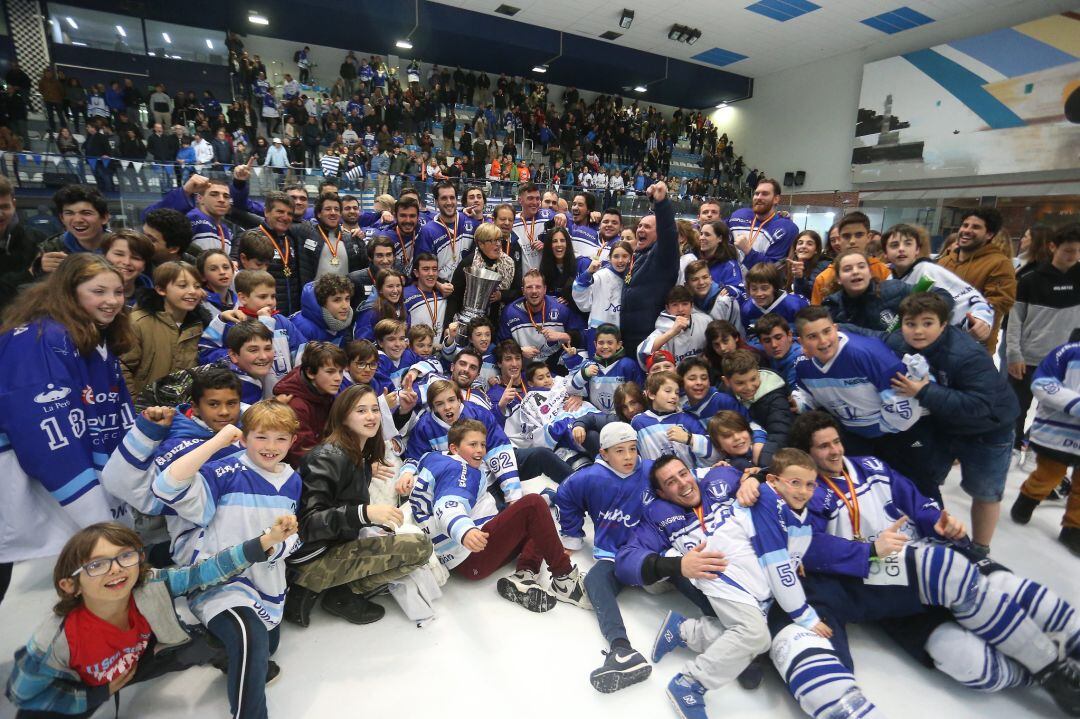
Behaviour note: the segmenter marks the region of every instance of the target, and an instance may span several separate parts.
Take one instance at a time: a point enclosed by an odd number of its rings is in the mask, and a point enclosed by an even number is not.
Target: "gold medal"
[[[330,261],[330,265],[337,266],[341,263],[338,257],[332,257]]]

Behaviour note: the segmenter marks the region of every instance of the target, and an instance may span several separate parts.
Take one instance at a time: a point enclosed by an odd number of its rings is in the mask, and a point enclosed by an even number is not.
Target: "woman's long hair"
[[[544,234],[543,239],[543,247],[539,267],[541,273],[549,290],[553,292],[557,289],[564,290],[568,282],[572,283],[576,275],[576,259],[573,248],[572,238],[568,230],[559,226]],[[566,243],[566,251],[561,262],[555,257],[552,245],[554,237],[562,235]]]
[[[716,220],[704,224],[709,225],[719,240],[713,256],[707,260],[711,264],[739,260],[738,252],[731,240],[730,230],[725,222],[721,220]],[[700,238],[698,241],[698,254],[700,257]]]
[[[404,289],[406,282],[405,275],[398,270],[390,268],[381,270],[376,277],[375,285],[377,294],[374,303],[374,308],[379,319],[392,319],[406,322],[406,312],[403,299]],[[400,279],[402,286],[402,297],[396,305],[384,299],[382,295],[382,291],[387,280],[394,276]]]
[[[359,400],[369,395],[377,397],[373,388],[365,384],[356,384],[348,388],[335,399],[329,413],[326,428],[326,438],[323,443],[337,445],[357,467],[383,461],[385,456],[385,444],[381,429],[371,438],[362,443],[356,435],[346,424],[348,417]]]
[[[3,314],[3,323],[0,332],[5,332],[44,318],[49,318],[63,325],[80,353],[86,356],[103,342],[115,356],[130,350],[135,340],[127,309],[122,310],[107,327],[101,329],[77,301],[77,287],[102,273],[111,273],[124,283],[119,271],[99,255],[91,253],[78,253],[69,256],[43,281],[21,292]]]
[[[819,233],[813,230],[803,230],[796,237],[790,246],[787,258],[789,262],[785,264],[784,275],[785,273],[785,286],[789,291],[792,287],[793,279],[790,262],[797,260],[796,255],[796,246],[800,238],[804,236],[810,237],[815,243],[815,252],[812,258],[804,264],[803,273],[803,279],[808,278],[817,266],[824,258],[823,241]]]

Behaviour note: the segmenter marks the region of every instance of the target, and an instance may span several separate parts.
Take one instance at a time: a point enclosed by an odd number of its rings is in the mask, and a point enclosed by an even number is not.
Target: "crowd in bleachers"
[[[609,652],[589,680],[602,693],[640,683],[667,653],[683,647],[696,655],[667,687],[681,717],[705,717],[703,694],[733,682],[757,687],[766,651],[799,705],[812,717],[880,717],[856,681],[844,626],[878,622],[909,651],[970,688],[989,690],[1038,685],[1069,715],[1080,716],[1080,616],[1051,589],[1018,576],[989,559],[1008,471],[1018,457],[1032,466],[1009,515],[1022,524],[1056,492],[1067,497],[1060,543],[1080,556],[1080,490],[1064,476],[1080,460],[1080,342],[1080,225],[1030,229],[1019,269],[997,244],[1003,220],[993,207],[969,209],[950,248],[933,259],[927,230],[903,223],[876,234],[863,212],[848,212],[822,236],[793,223],[775,179],[758,179],[749,206],[723,218],[718,200],[703,200],[696,221],[676,221],[663,158],[687,131],[715,157],[731,155],[698,116],[670,118],[604,97],[587,106],[568,90],[561,113],[552,110],[542,86],[501,78],[485,87],[441,70],[402,84],[375,59],[341,75],[344,106],[311,113],[301,91],[280,108],[260,69],[237,117],[211,99],[149,111],[220,134],[233,153],[262,126],[274,139],[263,163],[272,163],[289,125],[328,127],[346,154],[313,195],[291,180],[257,198],[243,156],[198,158],[134,228],[115,229],[99,188],[65,185],[52,198],[63,231],[46,239],[15,218],[15,189],[0,177],[0,473],[7,487],[0,508],[0,600],[16,562],[56,554],[56,608],[19,653],[6,692],[23,717],[88,716],[128,683],[210,661],[224,671],[234,716],[266,717],[265,683],[283,670],[272,659],[282,630],[302,632],[315,606],[356,625],[379,620],[387,609],[372,597],[383,589],[420,626],[435,617],[442,585],[499,575],[497,595],[536,613],[564,604],[595,611]],[[701,608],[703,617],[666,615],[649,658],[633,649],[615,597],[624,588],[672,583]],[[484,106],[459,139],[458,176],[441,167],[392,171],[398,134],[427,136],[417,114],[453,125],[462,99]],[[505,157],[518,128],[548,151],[543,166],[490,178],[499,195],[451,179],[477,173],[479,149],[493,139],[489,108],[510,127],[492,162]],[[619,189],[597,184],[589,159],[647,164],[649,212],[634,223],[613,206]],[[349,188],[349,157],[366,149],[377,185],[377,209],[364,212]],[[955,463],[972,505],[969,524],[944,508],[940,490]],[[572,192],[570,202],[534,182],[563,172],[590,175],[593,189]],[[109,110],[89,137],[131,130],[127,105]],[[183,594],[201,626],[181,626],[172,603]],[[579,567],[587,517],[592,525],[592,568]],[[525,493],[521,481],[542,477],[559,488]],[[414,183],[430,182],[433,207]]]

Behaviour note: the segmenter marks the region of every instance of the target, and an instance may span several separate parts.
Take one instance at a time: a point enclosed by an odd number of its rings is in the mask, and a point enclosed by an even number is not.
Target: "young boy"
[[[277,380],[273,372],[275,353],[273,332],[262,323],[256,320],[247,320],[232,326],[226,338],[228,368],[239,378],[241,385],[241,402],[245,405],[252,405],[265,398],[272,397],[272,389]]]
[[[414,324],[409,326],[406,335],[409,347],[422,361],[435,362],[442,368],[444,365],[436,355],[435,338],[435,332],[430,326],[422,324]]]
[[[413,274],[415,283],[404,288],[403,299],[405,309],[409,316],[411,325],[426,325],[432,328],[437,337],[442,337],[446,322],[446,302],[439,286],[439,260],[435,255],[425,252],[418,252],[413,262]]]
[[[654,331],[636,349],[639,363],[645,368],[646,359],[659,349],[667,349],[672,353],[676,364],[686,358],[701,353],[705,345],[705,330],[711,318],[693,307],[693,299],[688,289],[683,286],[675,286],[668,293],[665,309],[657,318]]]
[[[1033,373],[1032,390],[1038,402],[1030,434],[1031,445],[1036,453],[1036,467],[1023,484],[1011,511],[1014,521],[1026,525],[1034,510],[1058,485],[1070,466],[1074,467],[1071,486],[1059,539],[1074,555],[1080,556],[1080,481],[1080,401],[1080,375],[1075,368],[1080,367],[1080,342],[1069,342],[1051,351]]]
[[[405,322],[398,320],[384,319],[377,322],[374,329],[375,339],[380,351],[375,378],[382,387],[401,389],[403,376],[413,365],[422,361],[407,345]]]
[[[755,457],[757,466],[767,466],[771,464],[773,455],[787,443],[787,436],[794,418],[789,402],[789,387],[779,375],[769,370],[760,369],[756,354],[747,350],[738,350],[723,359],[723,383],[748,411],[749,417],[767,433],[765,443],[760,453]]]
[[[494,352],[494,327],[490,319],[486,316],[473,319],[463,329],[458,322],[453,322],[448,326],[446,342],[441,351],[441,358],[445,364],[451,362],[459,350],[466,346],[471,346],[479,352],[483,360],[479,380],[487,386],[500,374]]]
[[[598,410],[588,402],[582,402],[579,407],[571,411],[563,407],[569,396],[581,397],[584,389],[578,376],[553,377],[548,366],[541,362],[532,362],[525,367],[525,378],[528,390],[517,407],[507,418],[504,425],[505,432],[516,448],[525,449],[540,447],[564,450],[568,453],[578,454],[583,452],[586,432],[580,421],[589,415],[599,414]],[[565,476],[552,479],[561,481]]]
[[[459,419],[449,428],[446,453],[433,451],[423,457],[410,501],[414,517],[433,542],[441,564],[459,576],[474,580],[485,579],[518,553],[516,572],[497,581],[498,594],[534,612],[549,611],[559,600],[590,609],[584,585],[584,576],[570,561],[563,548],[546,502],[537,494],[522,496],[519,484],[509,497],[515,500],[499,513],[483,470],[489,452],[486,442],[491,430],[477,420]],[[536,578],[545,560],[552,575],[550,590],[544,589]]]
[[[732,411],[721,411],[710,419],[707,427],[710,439],[722,462],[743,471],[759,465],[759,457],[764,446],[765,433],[759,427],[755,430],[743,415]]]
[[[651,674],[651,667],[642,655],[630,645],[616,597],[625,586],[615,575],[615,555],[626,544],[640,518],[648,488],[648,473],[653,463],[639,459],[635,431],[625,422],[611,422],[600,431],[599,453],[594,464],[577,471],[559,486],[555,499],[563,545],[569,550],[575,551],[583,548],[585,515],[592,520],[594,528],[593,553],[596,562],[585,578],[585,588],[595,609],[603,636],[609,647],[603,666],[590,673],[590,681],[597,692],[610,693],[645,680]]]
[[[31,272],[36,276],[53,272],[68,255],[84,252],[99,252],[104,240],[110,218],[107,201],[97,189],[81,185],[68,185],[57,191],[53,197],[53,204],[57,214],[66,231],[42,241]]]
[[[691,467],[709,467],[714,460],[714,454],[704,426],[694,415],[679,410],[681,382],[678,375],[670,370],[649,374],[645,387],[649,408],[632,419],[631,424],[637,433],[639,450],[643,458],[655,460],[666,454],[674,454]]]
[[[211,439],[176,460],[154,479],[153,492],[181,517],[205,529],[195,542],[198,554],[212,554],[259,534],[280,516],[295,514],[302,487],[300,476],[283,462],[299,428],[294,413],[285,405],[269,400],[252,405],[243,415],[244,432],[228,424]],[[286,584],[284,558],[297,547],[296,539],[283,543],[269,562],[250,567],[222,585],[198,593],[189,600],[192,612],[225,647],[228,658],[228,693],[232,715],[266,716],[265,689],[270,657],[277,648]],[[242,437],[245,450],[244,454],[212,461],[213,455]]]
[[[305,285],[302,291],[301,302],[301,311],[292,315],[290,319],[293,324],[308,341],[320,341],[331,342],[340,348],[352,337],[354,313],[351,303],[353,285],[351,281],[340,275],[328,273]]]
[[[273,332],[274,360],[271,370],[273,381],[279,380],[293,368],[297,352],[307,339],[302,332],[285,316],[277,311],[277,285],[272,275],[265,271],[244,270],[236,274],[235,284],[238,300],[237,314],[249,318],[255,318]],[[201,364],[207,364],[223,358],[227,351],[226,346],[228,334],[235,325],[225,317],[235,314],[228,312],[215,317],[203,333],[199,343],[199,360]]]
[[[331,406],[341,387],[344,371],[348,363],[347,355],[340,347],[328,342],[311,342],[306,347],[301,363],[275,385],[274,395],[288,397],[288,406],[293,409],[299,424],[296,440],[288,452],[286,462],[295,468],[309,451],[323,440]]]
[[[238,259],[241,270],[266,271],[274,257],[275,249],[269,238],[258,229],[245,231],[236,238]]]
[[[741,316],[746,335],[750,337],[756,337],[755,326],[758,319],[768,313],[775,313],[792,323],[797,312],[808,304],[805,299],[798,295],[788,293],[783,289],[784,283],[777,265],[761,263],[751,268],[746,275],[746,285],[749,298],[742,303]]]
[[[928,372],[919,376],[898,376],[891,381],[894,389],[900,396],[916,398],[929,412],[938,453],[935,470],[929,480],[942,484],[955,461],[960,461],[961,486],[972,499],[972,540],[986,554],[996,525],[1012,455],[1014,423],[1019,413],[1017,399],[984,347],[962,330],[949,324],[951,313],[946,301],[934,293],[918,293],[905,298],[900,305],[901,330],[890,334],[886,343],[899,356],[919,354],[928,362]]]
[[[512,339],[500,341],[495,347],[494,352],[499,372],[496,383],[487,388],[487,395],[493,406],[492,413],[501,425],[505,424],[505,419],[515,410],[528,390],[522,376],[523,358],[520,346]]]
[[[593,357],[576,370],[587,383],[587,395],[592,405],[602,412],[614,413],[613,399],[614,393],[618,386],[626,382],[634,382],[640,385],[644,382],[644,374],[638,362],[624,355],[620,329],[612,324],[602,324],[595,328],[594,343],[595,349]]]
[[[702,356],[693,356],[681,362],[677,368],[685,398],[681,408],[699,419],[704,424],[719,411],[730,410],[746,415],[746,409],[729,394],[720,392],[710,385],[710,368],[708,363]]]
[[[740,304],[733,292],[733,288],[721,287],[713,278],[708,262],[704,260],[695,260],[685,267],[685,285],[692,294],[694,307],[714,319],[727,321],[738,327],[741,323],[740,314]]]
[[[776,313],[767,313],[757,320],[754,329],[771,369],[782,377],[789,387],[794,387],[796,379],[795,366],[798,359],[803,356],[802,347],[795,339],[788,321]]]

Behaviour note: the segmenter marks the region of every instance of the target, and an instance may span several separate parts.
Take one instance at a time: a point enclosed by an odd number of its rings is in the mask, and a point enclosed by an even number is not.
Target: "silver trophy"
[[[501,278],[499,273],[485,268],[465,269],[466,285],[461,309],[455,318],[458,323],[465,325],[477,318],[486,316],[492,293],[496,288]]]

